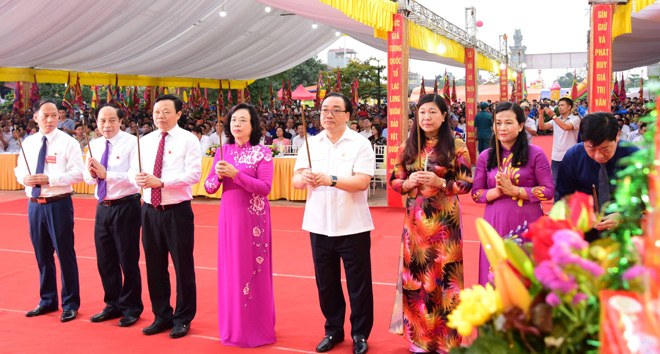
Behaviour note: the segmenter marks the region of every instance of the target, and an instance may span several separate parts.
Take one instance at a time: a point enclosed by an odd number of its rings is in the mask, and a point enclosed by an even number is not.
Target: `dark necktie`
[[[162,132],[162,135],[157,152],[154,168],[153,175],[156,177],[160,178],[162,173],[163,161],[164,150],[165,138],[168,134],[167,132]],[[153,188],[151,192],[151,202],[154,207],[158,207],[161,203],[161,188]]]
[[[47,137],[43,135],[43,141],[42,146],[39,153],[36,170],[35,174],[43,174],[45,166],[45,161],[47,150]],[[35,185],[32,189],[31,193],[33,198],[38,198],[41,193],[41,185]]]
[[[99,203],[101,203],[107,194],[107,187],[106,180],[99,178],[98,181],[98,191],[97,191]],[[106,140],[106,146],[100,162],[103,167],[106,168],[106,179],[107,179],[107,170],[109,150],[110,143],[109,140]]]
[[[600,164],[599,178],[598,185],[598,201],[600,211],[603,205],[610,200],[610,181],[607,172],[606,168],[606,164]]]

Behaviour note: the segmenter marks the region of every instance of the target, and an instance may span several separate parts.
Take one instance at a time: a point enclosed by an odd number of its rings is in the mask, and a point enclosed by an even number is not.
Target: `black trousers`
[[[127,202],[118,205],[108,206],[98,204],[96,213],[94,234],[95,239],[98,269],[105,294],[104,301],[109,308],[120,310],[125,315],[139,317],[143,310],[143,304],[141,298],[141,276],[138,264],[140,256],[140,229],[141,225],[140,214],[141,203],[139,193],[125,198]]]
[[[196,310],[196,285],[193,256],[194,240],[194,218],[190,201],[186,201],[175,205],[166,206],[167,210],[155,210],[151,204],[143,203],[142,208],[142,240],[145,253],[148,287],[154,315],[156,321],[172,321],[176,324],[189,324],[195,316]],[[174,312],[170,304],[171,288],[168,267],[168,254],[171,256],[175,270],[177,285],[176,308]]]
[[[53,253],[57,252],[61,270],[61,283],[62,309],[69,310],[78,310],[80,306],[79,275],[74,244],[74,235],[73,231],[74,221],[72,199],[70,197],[45,204],[41,204],[28,200],[28,217],[30,237],[34,248],[40,275],[40,306],[51,308],[58,306],[56,270]]]
[[[346,305],[342,289],[341,278],[340,260],[343,261],[351,309],[350,320],[352,328],[351,337],[360,334],[368,338],[373,325],[373,297],[370,252],[370,231],[357,234],[335,237],[330,237],[310,232],[310,237],[321,310],[326,319],[325,330],[325,335],[343,336]]]

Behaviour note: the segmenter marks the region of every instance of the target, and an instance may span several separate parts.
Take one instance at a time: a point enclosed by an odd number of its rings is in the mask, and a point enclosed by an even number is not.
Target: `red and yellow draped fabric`
[[[448,79],[447,71],[445,69],[444,80],[443,93],[443,97],[448,106],[450,106],[451,103],[450,98],[450,87]]]
[[[228,108],[232,106],[232,102],[231,87],[231,81],[228,82],[228,87],[227,102]]]
[[[140,103],[140,99],[138,93],[138,87],[134,85],[132,102],[133,106],[132,109],[133,111],[137,111],[139,108]]]
[[[149,111],[153,105],[153,103],[151,99],[152,95],[153,87],[149,86],[148,85],[145,89],[143,99],[144,97],[145,105],[145,109],[146,107]],[[184,96],[185,98],[185,93]]]
[[[33,105],[41,98],[40,95],[38,84],[36,79],[36,75],[34,75],[34,82],[31,86],[30,95],[30,101],[31,105]]]
[[[510,102],[517,102],[517,86],[515,78],[513,81],[511,96],[510,100],[512,101]]]
[[[70,83],[70,72],[67,79],[67,85],[63,98],[62,105],[69,111],[73,109],[74,99]]]
[[[644,84],[643,77],[641,77],[640,87],[639,94],[639,99],[643,104],[643,90]]]
[[[287,95],[287,101],[289,104],[293,104],[293,101],[291,89],[291,82],[292,81],[288,80]]]
[[[457,95],[456,91],[455,78],[453,78],[452,87],[451,101],[454,103],[456,103],[458,102]]]
[[[437,76],[436,75],[434,85],[433,94],[438,94]]]
[[[316,94],[315,103],[315,108],[319,108],[321,105],[321,101],[323,97],[322,92],[323,90],[324,92],[325,88],[321,75],[320,71],[319,73],[319,77],[318,77]]]
[[[13,112],[22,113],[26,112],[25,111],[25,107],[23,97],[23,84],[20,80],[16,82],[14,93],[15,91],[15,96],[13,108]]]
[[[281,93],[282,108],[284,108],[284,106],[288,106],[288,97],[286,88],[286,84],[285,80],[282,80],[282,95]]]
[[[248,84],[246,81],[246,85],[244,89],[244,93],[243,98],[244,102],[250,102],[251,100],[250,93],[248,88]]]
[[[576,76],[576,72],[574,72],[574,79],[572,83],[571,92],[570,96],[572,100],[576,100],[578,97],[578,93]]]
[[[618,80],[615,76],[615,81],[613,87],[611,100],[614,101],[619,99],[619,85]]]
[[[524,71],[523,74],[523,100],[526,100],[528,96],[526,81],[526,77]]]
[[[204,91],[204,96],[203,96],[201,104],[202,108],[207,109],[211,108],[210,107],[210,104],[208,98],[208,88],[205,88]]]
[[[98,101],[99,99],[98,94],[98,90],[96,85],[95,84],[92,88],[92,95],[91,106],[94,110],[95,109],[100,106]]]
[[[353,107],[357,107],[359,99],[358,92],[359,83],[357,78],[355,78],[353,82],[352,89],[351,102],[352,100]]]
[[[422,76],[422,79],[420,89],[419,96],[420,98],[424,95],[426,94],[424,78]]]
[[[627,95],[626,96],[625,81],[623,74],[622,72],[622,77],[620,85],[619,99],[622,101],[626,99]]]
[[[78,105],[81,108],[85,107],[84,106],[83,98],[82,93],[82,89],[81,87],[79,73],[77,76],[77,81],[75,87],[74,103]]]
[[[337,68],[337,78],[336,83],[334,89],[335,92],[341,92],[341,77],[340,70],[341,69]]]

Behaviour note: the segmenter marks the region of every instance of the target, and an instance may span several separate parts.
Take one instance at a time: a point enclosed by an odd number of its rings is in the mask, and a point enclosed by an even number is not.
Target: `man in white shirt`
[[[15,139],[12,132],[12,128],[10,122],[5,122],[3,121],[1,126],[2,130],[2,134],[0,134],[0,152],[2,151],[13,152],[11,148],[16,144]]]
[[[371,122],[368,118],[364,118],[363,120],[362,131],[359,133],[367,139],[372,136],[372,131],[371,127],[372,123]]]
[[[224,126],[222,121],[220,121],[216,123],[216,132],[213,134],[211,134],[210,139],[211,145],[220,145],[220,141],[219,134],[222,134],[222,143],[224,146],[227,142],[228,138],[226,134],[224,132]]]
[[[310,233],[317,285],[322,313],[326,317],[325,336],[316,349],[317,352],[325,352],[344,339],[344,326],[345,304],[340,277],[340,259],[344,263],[351,308],[351,322],[354,354],[362,354],[368,352],[367,340],[373,325],[373,298],[370,255],[370,231],[373,227],[367,200],[367,192],[375,167],[375,157],[369,141],[358,133],[348,129],[346,124],[353,112],[350,100],[341,94],[332,92],[323,98],[321,110],[321,121],[325,130],[308,139],[312,167],[309,166],[307,150],[301,147],[294,169],[293,186],[298,189],[307,189],[308,191],[302,228]]]
[[[205,135],[203,130],[201,126],[196,126],[198,127],[193,128],[192,132],[199,140],[200,146],[201,156],[205,156],[208,149],[210,148],[211,144],[211,140],[209,136]]]
[[[68,118],[66,108],[62,106],[58,108],[59,115],[59,119],[58,123],[57,128],[62,130],[66,132],[67,134],[72,135],[75,133],[75,122],[71,119]]]
[[[137,322],[143,310],[143,304],[141,298],[141,278],[139,266],[140,250],[139,244],[141,223],[140,212],[141,207],[139,189],[130,181],[130,176],[138,172],[138,166],[133,164],[137,159],[137,137],[120,130],[120,123],[124,116],[124,111],[112,104],[103,104],[96,111],[97,123],[103,137],[90,141],[84,178],[87,184],[96,186],[95,196],[99,202],[96,208],[94,232],[98,268],[104,291],[105,309],[91,317],[90,322],[100,322],[121,317],[118,324],[121,328],[131,326]]]
[[[26,313],[26,317],[33,317],[56,311],[58,307],[57,282],[53,251],[57,252],[61,270],[62,286],[61,293],[63,310],[60,319],[65,322],[75,319],[80,302],[78,267],[74,247],[74,219],[71,195],[73,191],[72,185],[83,181],[83,164],[80,146],[77,141],[66,133],[57,129],[58,119],[57,105],[53,99],[41,99],[34,105],[35,119],[40,129],[39,132],[26,138],[23,143],[23,156],[19,156],[15,173],[17,180],[26,187],[25,192],[29,199],[28,206],[29,233],[36,255],[40,276],[40,290],[41,300],[35,309]]]
[[[301,123],[296,123],[295,128],[297,135],[294,136],[292,140],[292,145],[296,146],[296,151],[300,149],[305,142],[305,135],[304,137],[305,132]]]
[[[201,157],[199,141],[193,134],[179,127],[177,123],[182,113],[183,102],[174,95],[162,95],[156,99],[153,110],[154,124],[159,129],[141,139],[142,172],[136,174],[134,178],[136,185],[143,188],[143,203],[141,213],[143,249],[144,247],[149,293],[155,318],[151,325],[143,329],[144,335],[152,335],[170,329],[170,338],[180,338],[187,334],[196,312],[196,286],[193,255],[194,237],[194,215],[191,207],[192,185],[197,184],[201,176]],[[176,275],[177,286],[176,307],[174,313],[170,303],[171,288],[168,269],[168,254],[171,255]]]
[[[520,106],[522,107],[526,119],[524,127],[528,139],[528,143],[532,145],[533,139],[537,134],[536,120],[530,116],[531,109],[528,102],[522,102]]]
[[[571,114],[573,102],[569,97],[562,97],[557,105],[560,117],[556,116],[554,110],[549,107],[545,107],[544,112],[552,118],[549,122],[545,122],[540,111],[538,123],[538,129],[545,130],[554,130],[553,135],[553,143],[551,159],[551,168],[555,185],[557,184],[557,177],[558,171],[564,156],[571,147],[577,144],[577,138],[581,120],[580,117]],[[556,190],[555,197],[559,196]]]

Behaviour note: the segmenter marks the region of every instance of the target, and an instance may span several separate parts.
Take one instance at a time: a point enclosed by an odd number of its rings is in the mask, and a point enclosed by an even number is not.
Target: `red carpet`
[[[144,313],[136,326],[121,329],[115,320],[103,323],[90,323],[89,318],[103,308],[103,293],[96,265],[93,231],[95,200],[74,198],[76,247],[80,276],[82,305],[77,319],[68,323],[59,323],[59,312],[28,319],[23,314],[35,307],[39,300],[39,278],[32,246],[28,234],[26,200],[0,201],[0,224],[3,228],[0,238],[0,344],[0,353],[46,352],[51,353],[136,353],[153,352],[164,353],[199,352],[236,353],[248,350],[224,346],[218,341],[217,324],[217,236],[216,232],[218,205],[208,204],[193,204],[196,228],[195,255],[198,297],[198,311],[187,337],[175,340],[169,338],[167,332],[149,337],[142,335],[141,330],[152,322],[144,265],[142,263]],[[272,207],[275,299],[277,320],[276,329],[277,342],[273,345],[252,349],[248,352],[263,353],[312,352],[323,336],[323,319],[318,303],[308,234],[300,229],[304,209],[293,207]],[[372,260],[375,303],[375,324],[369,340],[370,353],[408,353],[406,340],[388,332],[394,293],[403,216],[403,209],[374,207],[372,214],[376,228],[372,233]],[[476,282],[478,262],[478,238],[475,232],[474,218],[483,216],[483,205],[476,205],[467,194],[461,197],[464,231],[464,255],[465,285],[469,287]],[[352,342],[348,340],[334,348],[333,353],[351,353]],[[552,137],[537,137],[534,141],[548,152]],[[351,333],[347,314],[346,332]]]

